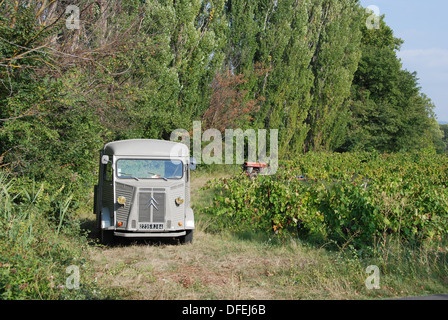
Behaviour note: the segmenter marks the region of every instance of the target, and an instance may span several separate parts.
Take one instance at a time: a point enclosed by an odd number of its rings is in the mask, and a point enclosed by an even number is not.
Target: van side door
[[[114,216],[115,202],[113,176],[113,163],[112,159],[106,164],[101,164],[100,173],[102,176],[102,187],[100,191],[101,193],[101,206],[100,210],[102,215],[109,215],[107,216],[101,217],[101,221],[109,221],[111,224],[103,226],[105,227],[114,226]]]

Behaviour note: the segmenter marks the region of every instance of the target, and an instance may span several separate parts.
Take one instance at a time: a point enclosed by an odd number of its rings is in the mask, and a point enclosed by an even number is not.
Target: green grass
[[[85,234],[80,228],[70,209],[71,196],[58,198],[48,195],[43,185],[34,187],[30,190],[21,187],[19,182],[10,180],[6,175],[0,173],[0,299],[11,300],[34,299],[100,299],[114,294],[98,287],[95,282],[95,277],[89,258],[89,243]],[[69,266],[75,266],[79,271],[79,288],[74,287],[74,273]]]

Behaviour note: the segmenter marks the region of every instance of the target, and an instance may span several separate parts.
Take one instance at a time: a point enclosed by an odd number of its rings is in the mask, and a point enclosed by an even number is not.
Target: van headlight
[[[175,202],[177,206],[179,206],[185,201],[180,197],[179,197],[175,199]]]
[[[120,196],[119,198],[118,196],[117,203],[124,206],[126,203],[126,198],[124,196]]]

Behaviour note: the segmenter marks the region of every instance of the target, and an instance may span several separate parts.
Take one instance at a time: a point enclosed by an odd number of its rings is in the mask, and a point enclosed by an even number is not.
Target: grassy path
[[[331,263],[321,256],[317,250],[309,250],[299,245],[291,244],[284,246],[239,239],[228,235],[212,235],[198,230],[193,245],[180,246],[175,244],[138,242],[123,243],[115,247],[93,250],[92,258],[101,286],[120,288],[129,299],[294,299],[336,299],[359,298],[355,282],[360,283],[362,289],[362,277],[356,280],[352,277],[346,277],[348,272],[338,276],[338,267],[326,269]],[[354,275],[356,279],[359,273],[355,271]]]

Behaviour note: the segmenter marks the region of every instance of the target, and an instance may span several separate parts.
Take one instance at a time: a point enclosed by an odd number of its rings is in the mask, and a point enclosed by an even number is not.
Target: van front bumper
[[[133,238],[167,238],[185,236],[187,231],[183,230],[185,231],[175,232],[124,232],[116,231],[114,232],[114,236],[120,237]]]

